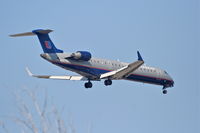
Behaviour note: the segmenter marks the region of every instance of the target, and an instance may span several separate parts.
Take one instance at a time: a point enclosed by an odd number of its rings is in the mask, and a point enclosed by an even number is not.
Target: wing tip
[[[30,71],[28,67],[25,68],[27,73],[28,73],[28,75],[32,77],[33,75],[31,71]]]
[[[139,61],[143,61],[143,59],[139,51],[137,51],[138,59]]]

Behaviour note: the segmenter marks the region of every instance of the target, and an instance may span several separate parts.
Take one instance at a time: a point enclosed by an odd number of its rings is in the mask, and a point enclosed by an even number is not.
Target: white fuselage
[[[128,65],[130,63],[127,63],[116,61],[104,59],[94,58],[92,58],[88,61],[78,61],[70,59],[67,58],[71,55],[67,53],[47,54],[46,52],[45,54],[41,54],[41,58],[42,57],[50,62],[63,68],[77,73],[83,76],[87,77],[92,80],[94,79],[94,80],[101,74],[111,71],[116,70],[123,67]],[[171,87],[173,85],[173,81],[172,79],[167,72],[161,69],[153,67],[145,66],[147,65],[142,65],[128,76],[128,77],[123,78],[126,80],[130,80],[137,81],[145,83],[148,83],[162,85],[167,87]]]

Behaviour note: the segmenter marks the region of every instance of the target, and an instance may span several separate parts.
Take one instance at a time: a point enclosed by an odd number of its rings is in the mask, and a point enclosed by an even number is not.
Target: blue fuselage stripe
[[[110,71],[112,70],[108,70],[99,68],[97,68],[87,66],[72,64],[65,63],[59,62],[52,62],[52,63],[67,69],[75,70],[73,71],[77,72],[75,71],[80,71],[86,73],[97,76]],[[126,78],[124,79],[129,80],[142,82],[155,84],[159,85],[163,85],[167,82],[170,82],[170,80],[164,79],[159,79],[155,77],[151,77],[143,75],[140,75],[132,74]]]

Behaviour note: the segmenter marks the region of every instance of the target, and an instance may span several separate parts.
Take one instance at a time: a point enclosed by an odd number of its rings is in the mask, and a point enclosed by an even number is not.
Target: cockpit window
[[[168,74],[165,70],[164,73],[168,75]]]

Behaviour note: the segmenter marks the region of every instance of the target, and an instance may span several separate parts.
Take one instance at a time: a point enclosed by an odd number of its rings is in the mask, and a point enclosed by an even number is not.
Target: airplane
[[[157,68],[144,65],[144,61],[141,55],[138,50],[137,53],[138,59],[132,63],[128,63],[110,60],[97,58],[92,57],[91,53],[87,51],[79,51],[72,53],[64,53],[63,50],[57,48],[51,40],[48,34],[53,31],[49,29],[43,30],[45,29],[38,29],[31,32],[28,32],[10,35],[12,37],[29,36],[36,35],[39,40],[44,53],[40,54],[41,57],[53,64],[70,71],[71,71],[76,73],[80,75],[71,76],[63,75],[65,76],[42,75],[36,75],[32,74],[30,70],[27,67],[26,70],[29,76],[40,78],[48,79],[67,80],[71,80],[86,81],[84,85],[86,89],[87,88],[92,88],[93,85],[91,81],[97,81],[104,80],[105,87],[106,86],[112,85],[112,80],[126,80],[152,84],[163,86],[162,89],[163,94],[167,94],[166,88],[174,86],[174,82],[170,75],[164,70]]]

